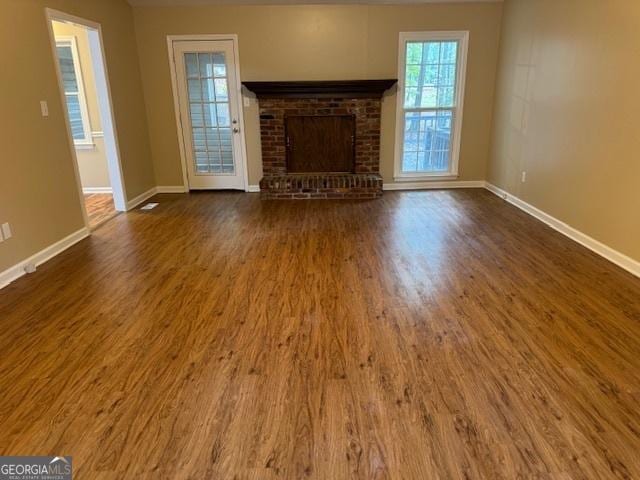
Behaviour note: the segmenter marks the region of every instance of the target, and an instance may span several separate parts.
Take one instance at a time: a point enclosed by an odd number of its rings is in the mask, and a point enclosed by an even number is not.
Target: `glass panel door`
[[[229,40],[178,42],[174,45],[181,115],[181,121],[189,184],[190,189],[225,188],[237,188],[244,189],[244,180],[242,174],[242,162],[238,161],[242,154],[239,118],[239,90],[235,76],[234,53],[234,43]]]

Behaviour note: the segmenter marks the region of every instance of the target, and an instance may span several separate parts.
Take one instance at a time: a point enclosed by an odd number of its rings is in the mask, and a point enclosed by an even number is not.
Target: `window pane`
[[[202,104],[198,103],[190,103],[190,111],[191,117],[192,127],[204,127],[204,123],[203,114]]]
[[[437,83],[441,86],[455,86],[455,69],[456,69],[455,65],[451,64],[452,65],[440,65],[438,73],[438,78]]]
[[[185,62],[187,74],[187,78],[198,78],[198,65],[197,54],[193,53],[185,53]]]
[[[420,172],[429,171],[430,169],[430,152],[426,152],[422,151],[423,152],[418,152],[417,161],[417,171]]]
[[[222,152],[222,161],[223,169],[224,173],[234,173],[234,168],[233,155],[231,151],[230,150],[226,150]]]
[[[419,141],[419,130],[412,128],[405,132],[404,147],[404,152],[413,152],[418,151]]]
[[[198,56],[200,75],[201,78],[213,77],[213,69],[212,58],[210,53],[199,53]]]
[[[209,170],[209,162],[208,157],[206,152],[195,152],[196,169],[197,173],[207,173]]]
[[[202,79],[202,97],[204,102],[211,102],[215,101],[214,83],[212,79]]]
[[[207,143],[210,151],[218,151],[220,148],[220,139],[218,136],[218,128],[207,128],[206,131],[207,139]]]
[[[192,131],[194,151],[206,151],[206,144],[205,139],[204,128],[193,128]]]
[[[212,55],[213,67],[213,72],[215,77],[226,77],[226,71],[225,58],[224,53],[219,52]]]
[[[438,89],[435,87],[426,87],[421,90],[420,106],[426,108],[432,108],[436,107],[437,103],[437,97]]]
[[[67,95],[66,100],[67,108],[69,116],[73,140],[81,140],[85,139],[85,134],[83,125],[80,105],[79,98],[77,94]]]
[[[411,43],[407,43],[407,59],[406,64],[420,64],[422,59],[422,43],[409,42]]]
[[[443,42],[441,49],[441,58],[440,63],[448,63],[455,64],[457,61],[457,50],[458,42]]]
[[[442,87],[438,89],[437,106],[440,107],[454,107],[454,87]]]
[[[209,159],[210,165],[219,165],[221,162],[221,158],[219,150],[217,150],[209,152]]]
[[[432,152],[431,157],[431,170],[435,172],[444,172],[448,171],[449,167],[448,165],[449,161],[449,150],[445,151],[436,151]]]
[[[229,128],[221,128],[220,130],[219,128],[220,141],[222,146],[228,146],[230,147],[232,142],[231,131]]]
[[[435,110],[420,112],[406,112],[405,117],[402,172],[407,173],[443,172],[449,170],[449,164],[453,117],[452,110]]]
[[[78,93],[78,85],[74,65],[72,51],[70,46],[58,46],[57,48],[58,58],[62,76],[63,86],[65,93]]]
[[[420,105],[418,94],[418,87],[405,87],[405,108],[411,108]]]
[[[417,172],[417,152],[405,152],[403,156],[403,160],[402,171],[405,172]]]
[[[198,102],[202,100],[202,89],[200,80],[196,79],[190,80],[188,82],[188,88],[189,100],[192,102]]]
[[[423,74],[422,78],[423,78],[421,86],[437,86],[439,77],[439,65],[422,65]]]
[[[218,125],[223,126],[230,126],[229,105],[226,103],[217,103],[217,111]]]
[[[206,126],[217,126],[217,121],[216,104],[212,103],[203,104],[204,120]]]
[[[422,64],[440,64],[440,42],[426,42],[423,46],[423,55]]]
[[[218,135],[217,130],[216,128],[207,128],[206,131],[206,139],[209,150],[218,150],[219,148],[219,139]]]
[[[215,79],[215,93],[216,101],[221,102],[221,101],[225,102],[228,101],[228,94],[227,83],[226,79]]]

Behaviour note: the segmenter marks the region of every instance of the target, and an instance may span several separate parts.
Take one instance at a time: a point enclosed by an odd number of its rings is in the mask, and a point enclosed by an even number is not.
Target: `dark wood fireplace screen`
[[[353,173],[355,169],[355,146],[356,124],[355,115],[296,115],[285,117],[285,132],[287,173]]]

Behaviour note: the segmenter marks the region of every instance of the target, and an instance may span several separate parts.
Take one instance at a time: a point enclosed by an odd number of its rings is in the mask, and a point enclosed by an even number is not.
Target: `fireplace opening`
[[[285,117],[285,132],[287,173],[355,173],[356,122],[356,115],[292,115]]]

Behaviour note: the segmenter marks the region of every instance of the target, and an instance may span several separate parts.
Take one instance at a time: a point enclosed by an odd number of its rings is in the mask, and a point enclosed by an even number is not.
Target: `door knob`
[[[239,128],[235,127],[234,126],[233,131],[234,133],[238,133],[239,132]]]

